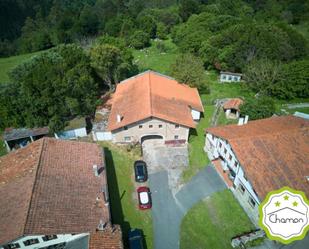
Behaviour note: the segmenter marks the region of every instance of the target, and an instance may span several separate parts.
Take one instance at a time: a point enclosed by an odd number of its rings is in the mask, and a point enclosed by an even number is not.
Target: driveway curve
[[[180,226],[183,218],[187,212],[194,204],[218,191],[220,191],[226,188],[226,186],[213,167],[210,165],[203,169],[192,178],[192,180],[185,185],[174,195],[173,195],[168,183],[168,172],[165,170],[160,171],[149,175],[150,188],[152,192],[153,205],[152,210],[154,234],[154,249],[179,249],[180,233]]]

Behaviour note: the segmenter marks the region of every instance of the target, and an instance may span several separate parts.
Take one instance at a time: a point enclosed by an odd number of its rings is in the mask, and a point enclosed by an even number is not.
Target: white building
[[[220,81],[221,83],[228,82],[240,82],[242,78],[242,74],[230,72],[221,71],[220,74]]]
[[[308,181],[305,176],[309,176],[309,121],[304,119],[293,116],[281,116],[249,122],[243,125],[229,125],[218,127],[213,127],[206,130],[206,137],[204,150],[227,185],[230,188],[253,222],[257,225],[259,216],[258,207],[265,197],[268,192],[287,186],[303,191],[308,195],[309,194]]]

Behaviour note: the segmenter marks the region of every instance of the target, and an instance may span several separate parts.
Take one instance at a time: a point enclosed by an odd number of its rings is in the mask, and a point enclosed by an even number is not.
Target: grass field
[[[140,211],[138,208],[138,202],[135,195],[135,188],[133,174],[133,162],[140,157],[137,153],[129,152],[123,147],[119,147],[109,143],[101,143],[105,153],[107,169],[107,175],[109,186],[110,203],[112,218],[112,222],[115,224],[120,224],[122,229],[125,246],[128,248],[127,235],[130,228],[137,228],[142,230],[145,238],[145,248],[152,249],[153,247],[152,240],[153,242],[152,222],[151,211]]]
[[[4,58],[0,58],[0,83],[9,81],[9,74],[8,76],[9,71],[19,64],[37,54],[42,53],[40,52],[35,52],[33,53],[26,54]]]
[[[181,231],[180,248],[183,249],[202,248],[221,249],[223,248],[228,249],[232,249],[230,242],[232,237],[254,229],[253,225],[229,189],[224,191],[217,193],[195,205],[186,215],[183,220],[181,226]]]
[[[191,130],[191,131],[189,139],[189,167],[183,173],[182,177],[184,182],[188,182],[200,169],[206,166],[209,162],[207,155],[204,151],[203,147],[204,147],[205,140],[204,136],[205,132],[204,133],[205,128],[209,127],[213,111],[215,110],[214,106],[204,106],[204,116],[200,121],[196,129],[197,130]]]
[[[138,65],[140,72],[150,69],[158,72],[163,74],[170,75],[170,68],[171,64],[175,62],[175,60],[179,54],[177,47],[171,40],[166,40],[162,42],[164,49],[158,49],[158,45],[156,45],[160,42],[155,40],[151,42],[151,46],[147,48],[140,50],[134,50],[133,53],[135,63]]]

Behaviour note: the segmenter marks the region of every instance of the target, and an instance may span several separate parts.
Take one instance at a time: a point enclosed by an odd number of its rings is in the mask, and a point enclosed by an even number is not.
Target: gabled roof
[[[0,158],[0,197],[1,201],[0,214],[0,245],[6,243],[24,235],[39,234],[48,234],[94,232],[101,221],[109,223],[109,210],[101,201],[97,202],[96,198],[100,196],[103,203],[102,187],[106,184],[105,169],[97,178],[93,171],[93,165],[104,166],[102,149],[96,144],[72,141],[66,141],[49,138],[43,138],[30,144],[25,147]]]
[[[175,80],[171,78],[152,71],[147,71],[123,81],[117,85],[116,91],[113,96],[112,108],[111,111],[108,124],[108,130],[114,130],[122,127],[145,119],[151,117],[156,117],[171,122],[183,125],[189,127],[195,127],[195,123],[191,115],[191,108],[201,112],[203,112],[203,106],[196,88],[192,88],[184,84],[180,84]],[[117,115],[121,115],[121,122],[117,122]]]
[[[231,99],[225,102],[223,106],[223,109],[232,109],[239,110],[240,105],[243,104],[243,100],[242,100],[239,98],[235,98]]]
[[[224,74],[238,76],[242,76],[242,74],[241,73],[237,73],[225,71],[220,71],[220,74]]]
[[[205,131],[228,141],[245,172],[253,187],[261,199],[265,198],[268,192],[282,187],[287,186],[303,191],[309,196],[309,183],[305,176],[309,176],[309,121],[304,119],[293,116],[283,116],[279,117],[273,117],[261,120],[251,121],[244,125],[229,125],[209,128]]]
[[[5,129],[3,136],[3,139],[7,141],[9,141],[24,138],[32,136],[47,135],[49,132],[49,128],[47,127],[44,127],[40,128],[34,128],[30,129],[26,128],[21,128],[17,129],[9,128]]]

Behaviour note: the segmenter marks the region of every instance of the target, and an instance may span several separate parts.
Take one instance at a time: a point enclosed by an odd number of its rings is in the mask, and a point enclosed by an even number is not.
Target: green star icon
[[[275,206],[278,207],[279,207],[281,203],[278,201],[276,203],[275,201]]]
[[[294,201],[293,204],[293,205],[295,208],[298,204],[298,202]]]
[[[284,200],[288,200],[289,198],[290,197],[286,195],[285,197],[284,195]]]

